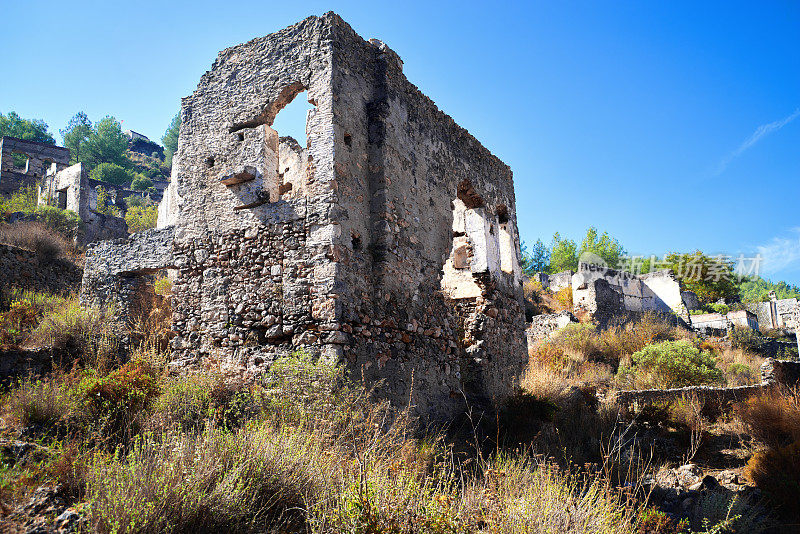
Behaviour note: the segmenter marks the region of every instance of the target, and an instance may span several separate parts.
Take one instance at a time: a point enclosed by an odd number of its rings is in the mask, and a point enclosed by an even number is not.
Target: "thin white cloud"
[[[744,152],[752,147],[764,137],[771,133],[779,130],[800,116],[800,107],[794,111],[794,112],[783,119],[759,126],[738,148],[726,156],[719,164],[714,174],[716,176],[722,174],[733,160],[739,157]]]
[[[800,227],[796,227],[791,230],[791,235],[787,237],[773,237],[770,241],[763,245],[757,247],[757,251],[761,258],[761,273],[766,276],[773,275],[780,272],[800,269]]]

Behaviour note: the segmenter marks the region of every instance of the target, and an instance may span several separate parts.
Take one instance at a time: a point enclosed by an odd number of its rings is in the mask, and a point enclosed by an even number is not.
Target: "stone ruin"
[[[81,299],[87,305],[115,304],[117,322],[129,318],[136,295],[159,271],[173,280],[173,359],[176,366],[198,366],[212,361],[250,377],[264,371],[273,360],[302,348],[315,356],[346,363],[354,374],[377,386],[377,394],[400,406],[413,405],[421,416],[439,419],[463,413],[465,402],[485,407],[509,395],[527,361],[516,206],[511,170],[405,78],[401,58],[382,41],[361,39],[337,14],[329,13],[222,51],[193,94],[182,100],[182,124],[170,183],[159,211],[159,228],[121,241],[100,242],[87,250]],[[303,92],[312,107],[307,116],[305,140],[283,137],[271,127],[280,110]]]
[[[23,187],[34,185],[49,172],[61,171],[69,165],[70,152],[68,148],[37,142],[24,140],[4,135],[0,141],[0,194],[8,196]]]
[[[748,303],[744,305],[748,311],[756,315],[758,324],[767,329],[795,329],[797,322],[795,318],[795,311],[800,302],[797,298],[778,299],[774,291],[770,291],[769,296],[770,300],[765,302]]]
[[[41,182],[38,192],[38,204],[52,206],[72,211],[77,214],[83,224],[75,241],[81,245],[101,240],[123,238],[128,235],[128,229],[124,218],[113,216],[97,211],[98,188],[102,187],[109,192],[109,205],[125,206],[124,201],[125,195],[119,193],[124,188],[89,178],[86,168],[81,162],[61,170],[50,170]],[[140,196],[138,192],[129,191],[130,196]]]
[[[586,314],[604,328],[613,320],[648,312],[652,312],[672,317],[686,326],[692,324],[688,310],[692,309],[694,293],[682,291],[679,282],[671,270],[663,270],[641,275],[637,275],[586,262],[580,262],[576,273],[570,270],[554,274],[536,273],[532,278],[544,288],[554,292],[567,289],[571,291],[574,312]],[[552,314],[538,315],[533,317],[526,331],[529,347],[557,331],[578,319],[569,311]]]
[[[0,194],[9,196],[24,187],[38,186],[38,204],[52,206],[73,211],[78,215],[83,224],[80,232],[76,239],[78,245],[82,245],[101,240],[127,237],[128,229],[124,219],[97,212],[97,195],[99,186],[107,190],[109,198],[109,205],[118,207],[123,215],[127,207],[126,198],[145,196],[142,192],[90,178],[86,168],[82,163],[69,166],[70,152],[68,148],[4,136],[0,141]],[[157,202],[161,200],[163,191],[167,185],[165,181],[159,191],[158,187],[150,197]],[[26,219],[24,215],[11,216],[10,221]]]
[[[784,329],[792,334],[800,316],[800,303],[796,298],[778,300],[773,291],[769,302],[745,303],[744,309],[720,313],[689,314],[693,310],[700,310],[702,306],[696,294],[691,291],[682,291],[679,282],[671,270],[663,270],[641,275],[610,269],[604,266],[581,262],[576,273],[570,270],[555,274],[535,273],[531,279],[550,291],[555,292],[569,288],[572,294],[573,310],[551,314],[534,315],[525,329],[529,347],[549,337],[569,324],[578,322],[574,314],[586,313],[604,329],[611,321],[624,321],[627,317],[649,311],[676,318],[677,323],[705,335],[724,336],[733,328],[757,330],[762,329]],[[774,342],[772,350],[785,350],[781,343]]]

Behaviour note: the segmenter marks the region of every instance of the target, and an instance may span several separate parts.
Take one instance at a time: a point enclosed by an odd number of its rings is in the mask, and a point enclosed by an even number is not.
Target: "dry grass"
[[[50,468],[42,469],[37,484],[44,478],[64,480],[76,497],[91,501],[91,524],[100,532],[184,532],[197,531],[353,533],[589,532],[609,534],[634,532],[635,508],[599,475],[577,478],[526,454],[463,458],[444,445],[440,434],[422,436],[407,413],[370,399],[370,391],[345,383],[342,369],[298,355],[275,365],[262,384],[229,384],[212,375],[170,377],[137,362],[106,374],[79,370],[44,382],[29,381],[17,387],[6,400],[23,421],[37,420],[44,426],[62,425],[73,439]],[[130,435],[115,452],[95,433],[109,427],[91,422],[108,420],[126,424]],[[566,394],[558,412],[569,414]]]
[[[800,498],[800,390],[782,391],[773,389],[757,397],[753,397],[735,406],[735,415],[749,434],[764,446],[758,448],[745,467],[744,474],[751,482],[764,491],[769,502],[778,509],[779,514],[786,520],[800,522],[800,513],[797,508],[797,503]]]
[[[622,325],[611,327],[601,331],[591,324],[587,323],[571,324],[555,333],[550,339],[542,341],[529,350],[529,367],[524,382],[536,381],[539,385],[535,387],[529,385],[530,391],[538,391],[538,387],[550,381],[561,382],[578,386],[586,386],[591,385],[607,389],[615,386],[615,374],[620,364],[629,364],[631,355],[654,342],[687,338],[691,334],[673,326],[663,317],[648,313],[641,316],[638,320]]]
[[[748,462],[744,471],[745,476],[754,484],[765,492],[767,498],[784,518],[793,521],[800,521],[800,511],[796,505],[800,499],[800,440],[790,445],[774,448],[770,448],[757,452]]]
[[[787,392],[772,390],[736,405],[734,409],[736,417],[741,421],[749,434],[760,442],[772,447],[782,447],[800,440],[800,392],[796,390]]]
[[[17,382],[5,400],[5,406],[7,411],[22,429],[31,425],[54,426],[68,417],[72,409],[72,404],[65,390],[66,386],[63,376],[55,376],[42,379],[27,377]]]
[[[50,262],[58,258],[65,258],[74,259],[77,255],[74,245],[70,240],[41,222],[30,221],[0,225],[0,242],[9,245],[35,252],[41,261]]]
[[[530,279],[523,285],[523,292],[527,302],[533,305],[533,314],[546,314],[557,313],[563,311],[572,311],[573,306],[572,297],[572,291],[570,287],[564,288],[556,292],[543,288],[541,284],[537,281]]]
[[[726,383],[730,386],[755,385],[760,383],[760,367],[766,359],[747,350],[727,347],[715,347],[717,365],[724,371],[726,379]]]
[[[304,522],[304,511],[314,507],[325,492],[319,489],[327,485],[326,458],[320,442],[308,434],[286,428],[276,429],[263,425],[253,429],[244,429],[232,434],[211,428],[198,435],[168,434],[153,439],[141,438],[125,456],[108,461],[100,457],[91,470],[88,479],[94,526],[100,532],[135,532],[146,533],[206,531],[253,532],[268,527],[297,527]]]

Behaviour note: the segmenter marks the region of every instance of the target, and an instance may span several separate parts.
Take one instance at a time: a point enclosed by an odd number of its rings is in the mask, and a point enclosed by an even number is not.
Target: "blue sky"
[[[180,2],[4,2],[0,43],[4,52],[4,75],[0,81],[0,112],[16,111],[26,118],[43,118],[56,133],[76,111],[85,110],[93,121],[112,113],[124,126],[158,140],[179,106],[179,98],[190,93],[221,49],[282,28],[309,15],[335,10],[365,38],[381,38],[403,58],[406,76],[515,171],[519,227],[525,241],[548,240],[555,231],[579,240],[590,224],[613,234],[635,255],[699,249],[712,253],[763,255],[766,277],[800,282],[800,2],[526,2],[522,3],[412,2]],[[283,111],[279,120],[302,125],[302,104]],[[303,131],[278,124],[278,129],[301,137]]]

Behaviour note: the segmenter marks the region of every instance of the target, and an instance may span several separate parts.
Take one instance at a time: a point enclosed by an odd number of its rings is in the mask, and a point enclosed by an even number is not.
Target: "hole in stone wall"
[[[353,232],[351,235],[352,248],[356,251],[360,251],[362,247],[362,243],[360,235],[357,233]]]
[[[477,284],[471,270],[475,253],[472,242],[465,232],[465,206],[463,200],[457,199],[451,202],[453,209],[453,236],[450,254],[443,267],[441,283],[442,290],[453,299],[478,297],[481,293],[481,289]]]
[[[214,157],[210,157],[212,156],[208,157],[205,160],[206,167],[210,168],[214,167],[215,161]]]
[[[67,188],[57,191],[57,207],[62,210],[67,209]]]
[[[315,111],[315,106],[308,100],[308,92],[304,90],[290,96],[291,100],[284,103],[271,126],[278,136],[276,179],[278,195],[287,195],[291,198],[305,194],[309,163],[311,159],[308,153],[308,134],[310,130],[308,123]]]
[[[307,122],[309,111],[316,109],[308,100],[307,91],[302,91],[294,96],[291,101],[279,110],[271,126],[282,137],[291,137],[304,147],[307,147]]]
[[[500,265],[501,271],[508,273],[513,273],[514,243],[511,234],[508,230],[508,222],[500,224],[499,246],[500,252]]]
[[[502,224],[508,223],[509,219],[508,209],[505,205],[500,204],[497,207],[496,211],[499,223]]]
[[[344,142],[346,146],[351,147],[352,145],[352,137],[349,133],[345,133],[343,137]]]
[[[131,277],[134,284],[133,293],[129,309],[129,319],[131,337],[138,342],[145,342],[161,350],[166,350],[170,340],[173,336],[172,327],[172,282],[176,276],[176,272],[172,269],[162,269],[143,273],[132,273]]]
[[[459,184],[457,190],[457,197],[463,202],[467,209],[473,209],[483,207],[485,203],[482,197],[476,191],[471,183],[468,179],[464,179]]]
[[[239,142],[244,141],[245,137],[244,133],[240,132],[238,132],[237,135]]]
[[[27,173],[28,167],[29,156],[27,154],[19,152],[12,152],[11,156],[12,160],[13,167],[15,171]]]

